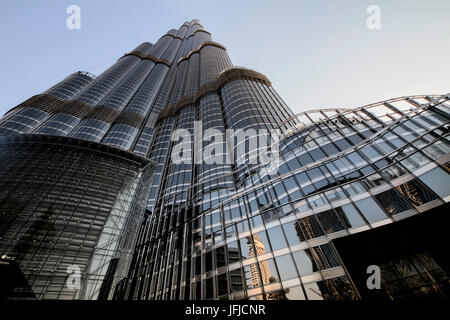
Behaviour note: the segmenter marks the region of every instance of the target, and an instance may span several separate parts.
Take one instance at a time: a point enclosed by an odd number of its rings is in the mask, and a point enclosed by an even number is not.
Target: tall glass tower
[[[32,97],[9,111],[0,121],[0,253],[8,264],[8,272],[19,275],[5,296],[74,299],[248,299],[262,300],[303,299],[313,300],[449,298],[449,257],[444,227],[448,226],[450,191],[449,95],[424,95],[396,98],[354,109],[318,109],[294,115],[262,73],[233,65],[224,46],[212,41],[211,34],[195,19],[162,36],[155,44],[143,43],[97,77],[85,72],[74,73],[44,93]],[[270,171],[270,164],[252,161],[263,147],[250,148],[253,136],[276,131],[280,133],[276,139],[279,152],[278,171]],[[374,266],[382,271],[381,289],[367,287],[368,273]],[[68,285],[66,268],[76,266],[80,272],[80,287]],[[175,161],[181,139],[185,161]],[[225,140],[216,139],[211,129],[224,134]]]

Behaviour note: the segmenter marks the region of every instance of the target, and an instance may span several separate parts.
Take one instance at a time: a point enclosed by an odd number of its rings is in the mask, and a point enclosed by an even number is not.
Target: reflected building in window
[[[260,287],[270,283],[272,279],[267,261],[259,262],[257,266],[256,264],[251,265],[251,279],[254,287]],[[253,237],[253,243],[250,236],[247,240],[249,255],[249,259],[254,258],[259,255],[262,255],[266,253],[266,249],[263,243],[259,234],[255,234]],[[263,300],[263,295],[259,296],[258,295],[258,299]],[[261,274],[258,274],[260,270]]]
[[[8,292],[31,291],[22,295],[36,298],[144,300],[211,299],[289,299],[312,300],[368,299],[410,299],[431,296],[448,297],[447,241],[442,240],[442,226],[448,225],[447,211],[450,194],[449,95],[422,95],[394,98],[353,109],[325,108],[294,114],[280,97],[267,77],[258,72],[233,65],[224,45],[215,42],[198,20],[192,20],[166,33],[154,43],[143,42],[98,76],[77,71],[46,91],[31,98],[13,108],[0,119],[0,253],[8,265],[7,271],[17,275],[17,286]],[[239,130],[279,131],[279,165],[275,173],[267,163],[251,162],[263,147],[249,148],[250,138],[239,141]],[[365,288],[366,268],[376,262],[390,277],[383,282],[387,289],[374,294]],[[67,287],[67,266],[79,265],[83,275],[81,289],[75,292]],[[183,140],[183,154],[188,161],[180,163],[173,156],[180,146],[175,134],[180,131],[194,138]],[[233,133],[223,141],[212,138],[210,129]],[[397,265],[413,265],[414,274]]]

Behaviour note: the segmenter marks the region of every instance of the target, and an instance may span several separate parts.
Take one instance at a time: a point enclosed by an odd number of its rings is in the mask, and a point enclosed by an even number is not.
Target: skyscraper
[[[426,95],[396,98],[355,109],[320,109],[294,115],[275,91],[267,77],[255,71],[233,66],[224,46],[212,41],[211,34],[195,19],[162,36],[155,44],[143,43],[97,77],[85,72],[76,72],[42,94],[32,97],[11,110],[0,121],[1,166],[0,173],[1,253],[6,261],[10,259],[28,282],[19,289],[12,284],[10,292],[24,290],[38,298],[97,299],[355,299],[361,298],[394,299],[428,296],[448,297],[448,251],[439,226],[446,226],[450,188],[449,171],[449,95]],[[275,171],[270,170],[272,163],[253,161],[264,147],[251,148],[254,136],[279,149],[279,165]],[[366,288],[367,267],[378,264],[391,278],[382,278],[383,288],[373,292]],[[412,250],[401,238],[405,228],[412,229],[422,245]],[[75,267],[81,272],[79,290],[67,284],[67,267]],[[263,137],[264,132],[281,132],[277,139]],[[438,225],[432,230],[420,229],[430,220]],[[175,160],[181,142],[184,161]],[[389,241],[377,244],[379,231]],[[224,135],[223,141],[211,129]]]

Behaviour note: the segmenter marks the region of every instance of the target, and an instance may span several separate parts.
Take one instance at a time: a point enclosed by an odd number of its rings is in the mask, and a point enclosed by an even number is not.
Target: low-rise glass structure
[[[449,96],[439,96],[418,96],[397,98],[351,110],[325,109],[307,112],[287,119],[277,125],[283,133],[280,143],[280,166],[277,174],[269,174],[267,167],[237,169],[231,175],[224,170],[213,179],[180,188],[167,197],[167,185],[145,226],[146,234],[138,242],[136,256],[128,286],[121,284],[120,291],[125,297],[136,299],[317,299],[357,299],[362,298],[333,240],[362,232],[370,234],[373,229],[418,215],[428,215],[441,224],[449,221],[445,215],[431,215],[431,211],[445,211],[450,197],[448,125],[449,127]],[[441,276],[437,281],[441,297],[448,297],[448,265],[440,263]],[[181,108],[177,122],[185,125],[186,115]],[[375,239],[367,242],[366,252],[377,245]],[[189,111],[194,120],[196,111],[188,106]],[[359,265],[364,275],[368,266]],[[389,236],[395,240],[395,227]],[[432,245],[419,254],[427,254]],[[395,257],[401,259],[401,251]]]
[[[17,282],[10,281],[8,296],[20,298],[33,297],[40,299],[86,299],[107,298],[108,288],[126,276],[139,226],[144,215],[153,165],[149,160],[127,152],[96,143],[65,137],[21,134],[0,138],[0,254],[4,263],[14,261]],[[2,270],[2,278],[15,273]],[[79,275],[79,280],[68,281]]]

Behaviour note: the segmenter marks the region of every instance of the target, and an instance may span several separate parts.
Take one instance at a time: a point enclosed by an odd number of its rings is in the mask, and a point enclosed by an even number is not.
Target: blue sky
[[[80,70],[99,74],[125,53],[145,41],[154,42],[167,31],[195,18],[213,35],[213,40],[226,46],[234,65],[252,68],[268,76],[276,90],[295,112],[321,107],[355,107],[394,97],[413,94],[450,93],[450,43],[449,39],[450,23],[450,1],[392,0],[293,1],[241,0],[178,1],[62,0],[2,1],[0,15],[0,38],[2,46],[0,53],[0,115],[29,97],[45,90],[72,72]],[[370,30],[366,27],[367,7],[372,4],[381,7],[381,30]],[[68,30],[66,8],[73,3],[81,8],[81,30]]]

